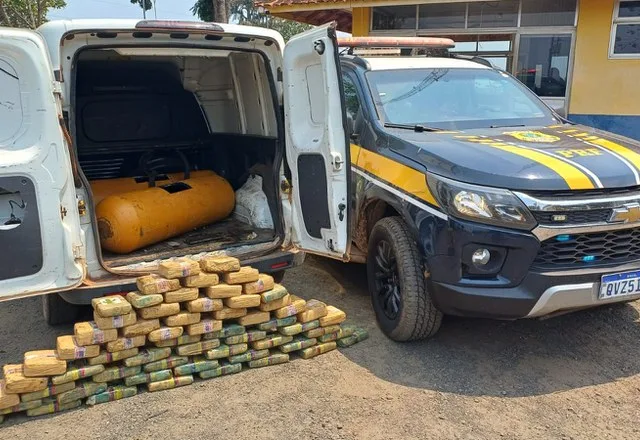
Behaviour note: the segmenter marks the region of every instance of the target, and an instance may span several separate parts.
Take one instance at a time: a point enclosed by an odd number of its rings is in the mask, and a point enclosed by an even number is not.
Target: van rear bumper
[[[58,293],[64,300],[72,304],[79,305],[90,305],[92,299],[101,296],[118,293],[125,293],[136,290],[135,278],[123,277],[115,277],[103,282],[97,281],[93,281],[89,284],[84,284],[75,290]],[[272,252],[264,256],[241,260],[242,264],[254,267],[262,273],[273,273],[292,268],[302,264],[304,261],[305,256],[304,252],[294,251],[281,251]]]

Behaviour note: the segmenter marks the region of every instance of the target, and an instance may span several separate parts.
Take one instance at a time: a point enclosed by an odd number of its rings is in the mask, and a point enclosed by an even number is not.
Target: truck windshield
[[[460,130],[478,128],[550,125],[557,122],[552,113],[538,98],[523,85],[509,75],[495,70],[471,68],[423,68],[419,69],[385,70],[366,72],[371,93],[378,112],[379,119],[386,123],[413,125],[417,124],[444,129]]]

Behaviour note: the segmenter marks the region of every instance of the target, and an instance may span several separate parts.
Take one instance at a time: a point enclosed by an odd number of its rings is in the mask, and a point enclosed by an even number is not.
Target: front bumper
[[[621,272],[640,269],[640,264],[633,268],[609,270],[598,274],[568,275],[553,276],[534,273],[529,274],[519,286],[510,288],[495,288],[460,286],[446,284],[429,281],[429,286],[434,302],[439,309],[447,314],[471,317],[480,317],[498,319],[512,319],[541,317],[561,312],[576,310],[619,302],[625,302],[640,299],[640,295],[628,296],[605,300],[598,299],[601,274]]]
[[[617,302],[622,302],[640,299],[640,295],[601,300],[598,296],[602,275],[636,270],[640,270],[640,261],[597,267],[593,266],[570,270],[536,269],[533,263],[540,249],[540,240],[532,233],[505,229],[451,219],[445,220],[417,218],[418,242],[429,272],[427,283],[435,305],[443,312],[452,315],[501,319],[513,319],[542,316]],[[482,247],[497,250],[502,259],[491,274],[479,274],[469,270],[469,250]]]

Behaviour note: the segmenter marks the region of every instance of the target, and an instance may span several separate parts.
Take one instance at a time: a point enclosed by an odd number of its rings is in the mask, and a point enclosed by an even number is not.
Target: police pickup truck
[[[369,288],[378,322],[389,338],[402,341],[429,337],[438,330],[443,314],[504,319],[532,318],[640,298],[640,142],[572,123],[555,113],[519,81],[481,59],[467,60],[450,57],[360,57],[347,55],[340,58],[350,150],[353,216],[351,234],[355,248],[366,255]],[[443,46],[436,41],[425,41],[426,45]],[[359,46],[383,44],[374,40]]]
[[[277,32],[258,28],[212,23],[99,19],[49,22],[35,32],[0,28],[0,261],[0,300],[43,294],[45,315],[51,324],[73,318],[75,306],[89,303],[92,297],[132,289],[135,276],[155,271],[162,260],[186,256],[197,258],[212,253],[234,255],[264,271],[277,273],[302,261],[301,250],[345,261],[366,261],[372,301],[380,327],[392,339],[402,341],[431,337],[438,329],[443,314],[511,319],[533,317],[640,298],[640,145],[636,142],[565,121],[510,75],[480,62],[452,57],[362,57],[340,53],[334,24],[315,28],[285,43]],[[238,189],[255,169],[260,170],[274,228],[260,229],[227,221],[123,255],[103,250],[95,213],[97,181],[132,179],[138,183],[196,170],[215,171]],[[347,45],[452,47],[453,41],[438,39],[409,40],[347,41]],[[145,177],[148,156],[158,168]]]

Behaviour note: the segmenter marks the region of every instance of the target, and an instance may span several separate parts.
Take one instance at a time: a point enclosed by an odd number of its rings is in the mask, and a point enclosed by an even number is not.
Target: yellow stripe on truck
[[[435,198],[427,185],[425,173],[416,170],[378,154],[353,144],[351,144],[350,148],[352,164],[372,175],[377,177],[404,191],[409,194],[434,206],[439,206]]]
[[[554,171],[564,179],[570,189],[574,190],[591,189],[595,188],[594,184],[590,178],[586,174],[576,167],[559,159],[534,150],[505,144],[500,142],[488,143],[483,142],[482,144],[524,157],[547,167]]]
[[[600,138],[595,139],[589,139],[588,142],[602,147],[608,150],[618,154],[626,159],[633,164],[636,168],[640,170],[640,154],[632,150],[614,142]]]

